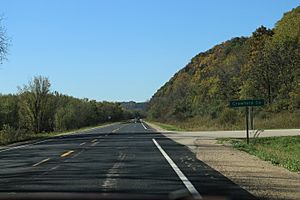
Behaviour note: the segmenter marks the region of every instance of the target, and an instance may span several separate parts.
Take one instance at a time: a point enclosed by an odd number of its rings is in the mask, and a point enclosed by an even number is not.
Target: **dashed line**
[[[92,144],[90,145],[93,146],[94,146],[98,144],[100,142],[96,142]]]
[[[50,160],[52,158],[48,158],[46,159],[45,159],[31,166],[35,167]]]
[[[82,142],[79,146],[82,146],[86,144],[86,142]]]
[[[156,146],[165,158],[176,173],[186,187],[189,191],[195,200],[196,199],[202,199],[202,196],[200,194],[188,179],[179,168],[168,155],[162,148],[155,139],[152,139],[152,140]]]
[[[97,139],[95,139],[91,141],[92,143],[97,142]]]
[[[114,133],[122,128],[123,127],[119,127],[119,128],[113,130],[112,133]]]
[[[57,165],[53,167],[52,166],[51,170],[55,170],[59,168],[61,166]]]
[[[118,128],[113,130],[112,133],[114,133],[120,130],[120,129],[125,127],[126,126],[128,125],[122,125],[122,126]]]
[[[72,157],[72,158],[76,158],[78,156],[83,152],[86,151],[84,149],[82,150],[73,156]]]
[[[66,152],[61,155],[60,157],[64,157],[68,156],[73,153],[75,152],[72,150],[67,152]]]

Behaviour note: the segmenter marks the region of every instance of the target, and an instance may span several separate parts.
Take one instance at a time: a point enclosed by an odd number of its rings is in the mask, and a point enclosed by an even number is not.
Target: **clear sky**
[[[299,5],[299,1],[294,0],[163,0],[49,0],[0,0],[0,11],[5,19],[3,23],[12,42],[7,60],[0,67],[0,93],[17,93],[17,86],[21,86],[26,83],[35,75],[41,75],[49,77],[52,84],[52,89],[66,94],[81,98],[86,97],[90,99],[116,101],[144,101],[148,99],[176,72],[183,67],[198,53],[206,50],[223,41],[239,36],[249,36],[258,26],[263,25],[272,28],[284,13]]]

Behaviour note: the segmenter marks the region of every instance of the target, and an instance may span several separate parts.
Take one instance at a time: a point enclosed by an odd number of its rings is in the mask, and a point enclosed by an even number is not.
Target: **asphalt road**
[[[208,196],[219,196],[242,200],[255,199],[252,195],[232,182],[221,174],[202,162],[196,159],[195,155],[185,146],[181,145],[153,130],[147,125],[143,123],[123,123],[96,129],[87,132],[61,136],[19,146],[9,147],[0,150],[0,195],[9,192],[87,192],[145,194],[153,194],[166,195],[173,197],[189,194],[198,199]]]

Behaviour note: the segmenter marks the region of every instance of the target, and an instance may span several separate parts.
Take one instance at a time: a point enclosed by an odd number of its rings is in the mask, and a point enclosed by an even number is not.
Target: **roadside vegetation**
[[[149,121],[149,122],[158,126],[165,130],[172,131],[184,131],[184,130],[174,125],[162,123],[161,122]]]
[[[199,116],[180,121],[181,120],[170,120],[161,122],[161,121],[158,122],[154,120],[149,120],[150,122],[155,124],[166,130],[173,131],[204,131],[227,130],[241,130],[245,129],[245,117],[243,113],[237,113],[234,117],[234,119],[231,119],[231,116],[226,117],[222,116],[216,119],[212,119],[209,117],[203,117]],[[260,129],[264,130],[265,129],[275,129],[282,128],[280,129],[299,128],[300,126],[300,111],[295,112],[283,111],[279,113],[267,112],[261,112],[257,114],[254,118],[254,130]],[[229,121],[234,120],[234,123]]]
[[[291,171],[300,172],[300,136],[286,136],[282,137],[275,137],[257,138],[253,138],[250,140],[250,144],[247,144],[245,139],[219,139],[219,143],[230,143],[235,148],[256,156],[263,160],[271,162],[272,164],[281,166]]]
[[[109,123],[131,118],[133,117],[134,113],[124,110],[119,103],[105,102],[98,102],[94,100],[85,99],[81,99],[61,94],[55,91],[53,93],[50,89],[51,84],[48,78],[40,76],[36,76],[26,85],[19,88],[18,94],[0,95],[0,144],[2,145],[24,140],[33,139],[55,135],[56,133],[79,129],[85,127],[96,126],[100,124]]]
[[[229,108],[229,101],[241,99],[264,99],[266,103],[265,107],[255,108],[255,119],[257,128],[300,128],[300,122],[299,118],[300,106],[300,6],[284,14],[282,18],[276,24],[274,28],[270,29],[263,26],[257,28],[250,37],[237,37],[219,44],[205,52],[198,54],[182,69],[178,72],[163,86],[157,91],[151,99],[148,106],[148,116],[149,120],[174,125],[179,128],[187,130],[210,130],[223,129],[228,130],[244,128],[244,117],[245,109],[237,108]]]
[[[4,125],[2,130],[0,132],[0,147],[1,145],[5,145],[12,144],[18,142],[22,142],[30,140],[43,139],[56,136],[64,135],[73,134],[90,130],[94,128],[105,126],[107,124],[112,124],[107,122],[99,125],[94,126],[90,126],[72,130],[57,132],[46,132],[34,134],[30,132],[23,130],[23,132],[20,132],[20,130],[11,129],[7,129],[10,128]]]

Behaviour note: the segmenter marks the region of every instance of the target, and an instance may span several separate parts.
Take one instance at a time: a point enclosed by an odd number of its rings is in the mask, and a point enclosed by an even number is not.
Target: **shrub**
[[[239,116],[237,111],[233,109],[227,108],[225,108],[221,113],[219,119],[220,123],[223,124],[236,124],[237,121]]]
[[[19,129],[17,130],[9,125],[8,124],[4,124],[1,131],[0,132],[0,144],[9,144],[14,142],[21,141],[27,138],[28,137],[28,133],[23,130]]]

